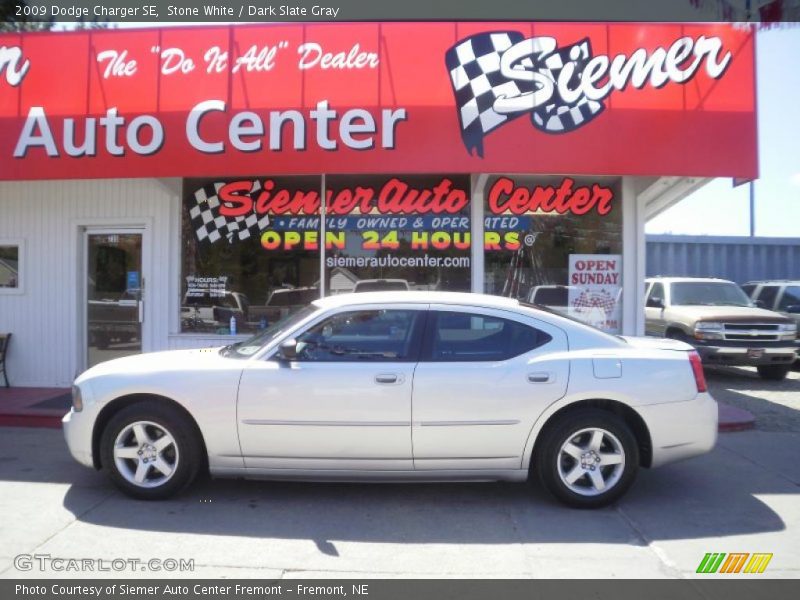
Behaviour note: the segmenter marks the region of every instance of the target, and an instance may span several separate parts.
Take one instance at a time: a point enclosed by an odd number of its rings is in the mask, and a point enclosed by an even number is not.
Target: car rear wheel
[[[201,447],[193,426],[177,408],[154,401],[144,401],[125,407],[112,417],[102,434],[100,448],[102,465],[115,485],[129,496],[140,499],[154,500],[170,497],[188,486],[196,477],[201,463]]]
[[[596,508],[608,505],[622,496],[633,483],[639,463],[638,445],[634,436],[627,424],[615,414],[599,409],[583,409],[563,414],[545,428],[541,442],[537,445],[536,468],[543,486],[561,502],[576,508]]]
[[[762,365],[757,367],[758,374],[761,378],[769,380],[781,381],[786,378],[790,368],[790,365]]]

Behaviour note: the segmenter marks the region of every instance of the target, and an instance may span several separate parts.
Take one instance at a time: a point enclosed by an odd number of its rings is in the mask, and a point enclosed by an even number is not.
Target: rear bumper
[[[722,346],[695,344],[696,349],[700,355],[704,363],[713,364],[752,365],[750,366],[783,364],[788,365],[796,360],[799,347],[797,343],[788,342],[778,347],[761,346],[756,342],[733,346]]]
[[[687,402],[675,402],[636,407],[646,424],[650,432],[652,447],[652,455],[651,468],[710,452],[716,443],[718,423],[718,405],[709,393],[699,393],[695,399]]]

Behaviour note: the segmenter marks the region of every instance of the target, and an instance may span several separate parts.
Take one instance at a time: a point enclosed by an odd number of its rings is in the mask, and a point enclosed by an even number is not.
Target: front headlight
[[[83,401],[81,391],[79,387],[73,384],[72,389],[72,405],[73,411],[78,412],[82,411],[83,405]]]
[[[698,322],[695,326],[695,338],[709,340],[719,340],[724,338],[724,325],[720,322]]]
[[[783,333],[792,333],[797,334],[797,323],[783,323],[778,326],[779,331]]]

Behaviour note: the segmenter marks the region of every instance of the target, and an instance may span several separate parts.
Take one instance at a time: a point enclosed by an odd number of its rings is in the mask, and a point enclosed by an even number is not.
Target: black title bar
[[[191,580],[124,580],[0,580],[0,598],[11,600],[82,600],[90,598],[105,600],[161,600],[165,598],[176,598],[180,600],[295,600],[299,598],[310,600],[405,600],[439,600],[453,598],[461,600],[485,600],[490,597],[505,600],[564,600],[592,598],[598,600],[773,600],[786,600],[798,598],[798,580],[716,579],[712,576],[705,580],[569,580],[565,581],[549,580],[351,580]]]
[[[80,0],[18,0],[2,5],[2,16],[8,28],[17,25],[23,28],[26,21],[99,23],[244,22],[339,21],[414,21],[418,20],[543,21],[701,22],[715,21],[738,22],[763,22],[800,20],[800,5],[779,0],[601,0],[333,0],[273,2],[266,0]]]

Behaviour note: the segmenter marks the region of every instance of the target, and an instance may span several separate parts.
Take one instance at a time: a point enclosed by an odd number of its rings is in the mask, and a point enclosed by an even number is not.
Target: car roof
[[[377,278],[373,279],[362,279],[356,282],[356,286],[361,283],[388,282],[400,282],[407,283],[407,279],[393,278]]]
[[[768,285],[777,284],[800,285],[800,280],[784,279],[777,279],[773,280],[759,280],[749,281],[744,285],[770,284]]]
[[[403,303],[447,304],[477,306],[492,308],[519,308],[520,304],[516,299],[490,295],[464,292],[412,291],[394,290],[396,291],[379,291],[356,294],[349,293],[330,296],[313,301],[315,305],[321,308],[334,308],[342,306],[369,304]]]
[[[708,277],[675,277],[655,276],[646,278],[645,282],[687,282],[712,282],[735,283],[730,280],[720,278]]]

